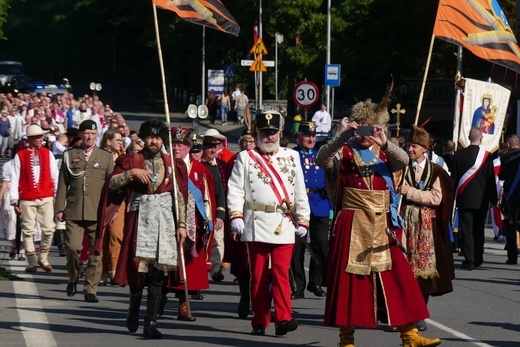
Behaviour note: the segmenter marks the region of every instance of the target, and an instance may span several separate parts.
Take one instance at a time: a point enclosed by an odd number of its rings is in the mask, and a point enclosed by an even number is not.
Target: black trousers
[[[329,221],[328,216],[324,217],[316,217],[311,211],[310,223],[308,235],[310,235],[310,247],[316,255],[319,261],[319,265],[311,258],[309,266],[309,284],[321,286],[328,252],[328,243]],[[304,265],[305,247],[300,237],[296,237],[294,246],[293,255],[291,262],[291,267],[296,285],[296,292],[300,294],[304,292],[306,285],[306,279]]]
[[[517,244],[517,234],[518,222],[520,206],[512,203],[508,203],[508,210],[506,211],[509,218],[503,221],[504,225],[506,240],[506,244],[505,248],[507,252],[507,257],[509,261],[516,262],[518,257]]]
[[[486,214],[486,210],[482,209],[463,209],[459,208],[459,234],[461,237],[462,244],[460,245],[465,259],[464,264],[468,266],[479,266],[483,263],[484,243],[484,225]]]

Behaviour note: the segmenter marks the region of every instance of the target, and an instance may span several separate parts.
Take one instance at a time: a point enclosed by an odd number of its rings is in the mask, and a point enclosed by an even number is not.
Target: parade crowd
[[[453,254],[463,256],[462,270],[472,271],[484,264],[484,223],[490,208],[497,242],[506,241],[507,264],[517,264],[520,148],[518,136],[510,134],[499,153],[492,154],[481,148],[482,130],[475,126],[469,133],[471,145],[456,152],[452,141],[446,143],[444,156],[435,155],[436,140],[424,129],[415,125],[407,138],[386,138],[390,92],[378,104],[368,100],[354,105],[349,116],[342,119],[336,132],[322,143],[316,142],[316,133],[330,132],[331,118],[325,103],[310,121],[301,122],[295,137],[297,147],[287,148],[283,133],[285,119],[278,111],[263,111],[253,124],[237,89],[231,97],[226,91],[219,99],[221,122],[226,125],[228,111],[236,109],[239,121],[248,125],[239,139],[240,152],[232,153],[228,148],[228,139],[215,128],[198,135],[192,128],[172,127],[152,118],[133,131],[125,123],[124,117],[94,95],[1,94],[0,155],[11,158],[2,167],[3,182],[0,191],[2,233],[12,244],[9,259],[28,262],[25,272],[54,271],[48,252],[55,244],[66,261],[68,280],[63,293],[70,297],[76,296],[81,278],[85,303],[98,303],[98,287],[110,284],[128,288],[129,298],[126,328],[135,333],[142,325],[144,337],[154,339],[163,337],[157,326],[170,296],[178,299],[177,320],[196,321],[189,300],[203,300],[211,281],[220,282],[229,270],[239,287],[238,316],[245,319],[252,313],[251,335],[265,335],[270,322],[274,322],[276,336],[282,336],[299,328],[292,311],[292,300],[304,299],[306,291],[325,300],[324,325],[339,327],[339,347],[354,347],[355,328],[376,328],[381,322],[399,332],[403,347],[438,346],[442,340],[420,335],[426,328],[428,298],[452,293],[455,274]],[[210,122],[214,124],[217,113],[216,95],[209,94]],[[307,280],[304,268],[305,251],[311,255]],[[143,324],[140,320],[144,289],[147,288]]]

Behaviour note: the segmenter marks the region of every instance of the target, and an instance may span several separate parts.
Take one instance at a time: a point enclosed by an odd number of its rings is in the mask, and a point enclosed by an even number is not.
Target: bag
[[[241,95],[239,99],[238,98],[237,108],[241,109],[245,109],[247,106],[248,99],[247,98],[245,95]]]

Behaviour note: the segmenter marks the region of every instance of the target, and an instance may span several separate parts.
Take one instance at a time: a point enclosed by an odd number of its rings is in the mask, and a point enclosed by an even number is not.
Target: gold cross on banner
[[[400,129],[400,117],[402,113],[403,115],[407,112],[406,111],[404,108],[402,110],[399,102],[396,106],[396,108],[391,110],[391,113],[395,114],[396,112],[397,116],[396,125],[397,131],[397,135],[395,136],[399,137]]]

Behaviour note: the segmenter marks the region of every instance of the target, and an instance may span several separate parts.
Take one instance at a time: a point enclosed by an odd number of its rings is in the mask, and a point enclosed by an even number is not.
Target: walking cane
[[[165,81],[164,65],[163,61],[157,16],[156,6],[153,5],[154,20],[157,42],[159,60],[160,64],[162,84],[164,103],[165,113],[169,136],[169,155],[171,160],[173,191],[173,209],[176,217],[178,220],[177,182],[175,172],[175,159],[173,155],[173,151],[171,129],[170,115],[167,94],[166,82]],[[188,281],[186,271],[183,244],[177,243],[180,250],[180,267],[182,277],[184,280],[184,289],[188,316],[191,317],[191,313],[188,289]]]

